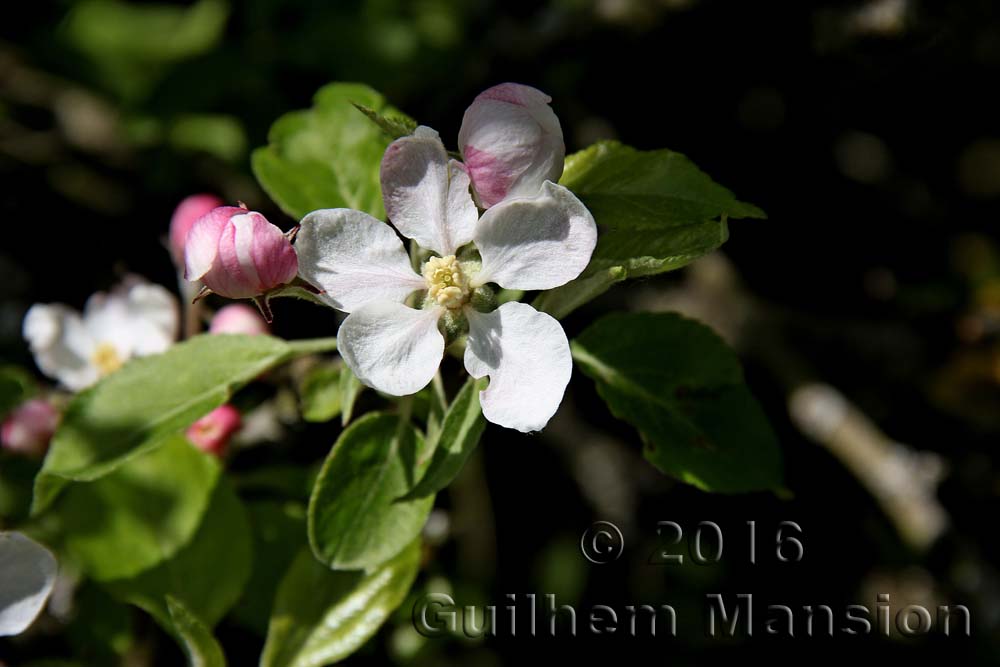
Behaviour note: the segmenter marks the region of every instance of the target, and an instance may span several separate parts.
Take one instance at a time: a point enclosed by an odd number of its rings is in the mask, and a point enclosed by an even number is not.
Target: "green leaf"
[[[205,624],[193,614],[178,600],[168,595],[166,601],[172,625],[188,657],[190,667],[226,667],[226,661],[221,647]]]
[[[645,443],[644,456],[662,471],[708,491],[735,492],[778,488],[781,483],[781,458],[777,440],[764,414],[744,382],[742,370],[736,355],[710,328],[676,314],[610,314],[588,327],[572,344],[573,356],[583,371],[596,382],[597,390],[615,416],[637,427]]]
[[[156,448],[167,438],[183,430],[196,420],[228,400],[234,392],[269,369],[297,355],[335,348],[334,339],[320,339],[288,343],[269,336],[203,335],[176,345],[163,354],[132,360],[122,369],[74,397],[53,440],[41,471],[36,480],[33,513],[39,513],[48,506],[69,480],[91,481],[109,473],[132,457]]]
[[[253,568],[242,598],[233,610],[233,615],[237,620],[264,636],[267,631],[268,624],[280,580],[279,574],[287,571],[295,557],[303,548],[307,548],[305,523],[306,509],[304,505],[292,502],[256,501],[247,504],[253,531]]]
[[[467,460],[478,444],[486,423],[480,406],[479,393],[488,385],[486,378],[477,380],[470,378],[456,396],[447,410],[429,466],[417,485],[400,500],[406,500],[432,496],[449,485],[459,473]]]
[[[227,480],[223,477],[215,487],[209,506],[192,538],[176,555],[157,566],[134,577],[107,582],[107,588],[116,596],[147,611],[169,630],[171,616],[165,601],[168,596],[176,599],[211,628],[232,608],[241,596],[251,572],[252,546],[250,526],[246,511]],[[66,495],[74,493],[75,486]]]
[[[433,504],[433,497],[403,502],[394,502],[412,488],[421,472],[419,462],[424,445],[423,438],[413,426],[394,415],[369,413],[346,429],[332,449],[317,479],[309,504],[308,523],[309,540],[316,557],[333,569],[365,569],[385,562],[397,554],[418,535]]]
[[[84,579],[75,590],[73,596],[73,615],[62,631],[70,646],[72,655],[82,658],[95,665],[118,665],[133,641],[133,609],[110,596],[100,585]]]
[[[616,142],[599,143],[567,157],[560,183],[574,192],[593,214],[600,230],[597,245],[590,263],[579,278],[556,290],[547,299],[565,302],[542,306],[565,314],[619,280],[655,274],[675,269],[718,248],[728,237],[727,219],[767,217],[758,207],[738,201],[730,191],[715,182],[684,155],[668,150],[640,151]],[[612,271],[596,281],[587,279],[606,271]]]
[[[610,228],[654,231],[711,220],[724,216],[731,218],[765,218],[764,212],[755,206],[737,200],[730,191],[715,182],[684,155],[669,150],[641,151],[614,141],[603,141],[566,158],[566,165],[560,182],[582,199],[599,224]]]
[[[347,83],[332,83],[318,90],[312,109],[287,113],[271,126],[268,146],[257,149],[252,156],[253,171],[264,190],[286,213],[297,220],[313,210],[328,208],[349,208],[364,211],[380,219],[384,218],[379,176],[380,161],[390,141],[382,130],[357,110],[354,105],[361,105],[380,115],[402,115],[389,106],[381,95],[367,86]]]
[[[39,469],[39,462],[24,456],[0,451],[0,516],[5,526],[8,522],[13,526],[28,518],[30,510],[33,481]]]
[[[600,270],[592,275],[574,280],[562,286],[543,292],[536,297],[532,304],[537,310],[547,313],[557,319],[562,319],[581,306],[605,292],[616,283],[623,281],[628,277],[628,273],[623,266],[616,266],[611,268]]]
[[[340,388],[341,416],[342,426],[347,426],[351,419],[353,414],[354,406],[359,396],[364,389],[364,385],[346,365],[342,367],[339,380]]]
[[[405,598],[416,576],[420,559],[420,541],[415,540],[391,560],[367,572],[331,572],[316,561],[312,554],[305,550],[301,552],[282,581],[277,596],[260,667],[319,667],[339,661],[354,652],[371,637]]]
[[[415,130],[418,124],[412,119],[400,114],[387,116],[379,113],[370,107],[355,103],[354,106],[380,128],[389,138],[394,140],[412,134]]]
[[[229,10],[226,0],[200,0],[187,6],[165,3],[135,3],[118,0],[85,0],[75,4],[66,21],[63,30],[70,43],[93,61],[107,86],[125,98],[135,100],[147,95],[166,72],[169,65],[206,53],[216,45],[223,35]]]
[[[133,576],[170,558],[189,542],[200,524],[219,476],[219,466],[213,458],[197,449],[182,437],[176,436],[152,452],[129,461],[114,472],[96,481],[74,485],[65,492],[57,508],[67,550],[80,564],[85,573],[97,580],[109,580]]]
[[[218,114],[186,114],[177,118],[172,122],[169,132],[169,141],[174,147],[182,150],[199,151],[211,154],[222,160],[235,163],[244,160],[247,148],[247,139],[243,125],[237,117]]]
[[[312,368],[303,378],[299,392],[302,416],[305,421],[312,422],[327,422],[341,413],[341,397],[340,378],[342,366],[335,364],[328,364]]]
[[[65,27],[68,37],[79,48],[95,58],[125,57],[151,62],[172,62],[192,57],[210,50],[222,35],[228,12],[227,4],[222,0],[200,0],[187,7],[162,3],[146,3],[139,5],[119,0],[85,0],[75,5]]]
[[[9,365],[0,367],[0,418],[31,397],[36,391],[35,384],[30,374],[20,367]]]

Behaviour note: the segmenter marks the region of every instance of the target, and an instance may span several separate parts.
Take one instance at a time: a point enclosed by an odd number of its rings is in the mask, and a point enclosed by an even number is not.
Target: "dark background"
[[[127,76],[108,65],[133,51],[95,52],[71,2],[23,3],[0,24],[0,216],[2,220],[0,350],[5,359],[31,365],[19,331],[24,310],[35,301],[62,301],[76,306],[127,270],[173,286],[175,273],[161,242],[175,203],[191,192],[210,191],[246,201],[284,228],[293,224],[254,186],[247,151],[264,144],[269,123],[288,110],[307,107],[314,91],[332,79],[366,82],[453,144],[464,109],[479,90],[507,80],[535,85],[551,95],[571,152],[609,136],[643,149],[666,147],[685,153],[718,181],[768,212],[769,220],[734,222],[724,251],[768,326],[760,334],[774,339],[741,341],[749,381],[780,436],[785,459],[787,495],[711,496],[666,479],[641,460],[639,439],[629,426],[614,423],[586,378],[577,375],[552,434],[529,438],[491,427],[472,467],[445,500],[459,535],[441,548],[416,591],[436,575],[452,578],[459,604],[504,603],[506,594],[555,592],[585,617],[587,605],[674,604],[679,614],[679,637],[500,638],[476,644],[436,639],[422,644],[411,664],[511,664],[524,659],[594,663],[648,656],[672,664],[712,664],[778,655],[790,660],[905,659],[911,663],[990,664],[997,652],[999,542],[995,530],[1000,482],[995,451],[1000,410],[1000,364],[995,333],[1000,301],[995,242],[1000,186],[1000,105],[993,90],[1000,74],[1000,24],[995,2],[836,3],[607,0],[524,3],[449,0],[345,2],[254,0],[233,3],[222,38],[200,52],[168,63],[139,52]],[[802,436],[787,418],[788,375],[802,372],[838,387],[893,439],[941,455],[949,472],[938,494],[952,521],[948,533],[924,553],[904,544],[868,492],[835,457]],[[932,591],[935,599],[972,608],[973,638],[767,638],[759,625],[749,641],[705,640],[702,596],[708,593],[755,593],[758,614],[769,604],[874,605],[875,592]],[[719,522],[727,541],[718,565],[649,566],[659,520]],[[626,554],[615,564],[592,567],[578,554],[579,535],[597,519],[615,519],[626,533]],[[571,337],[602,311],[634,304],[633,296],[676,288],[684,277],[674,274],[619,288],[565,322]],[[307,304],[280,302],[275,331],[289,337],[332,334],[336,318]],[[169,128],[191,113],[225,115],[239,128],[236,141],[214,150],[212,137],[183,138]],[[800,564],[777,564],[770,554],[775,526],[781,520],[797,520],[804,530],[805,558]],[[352,662],[378,665],[388,655],[403,663],[406,610]],[[262,640],[226,623],[218,630],[234,664],[251,664]],[[756,520],[761,554],[755,567],[744,556],[746,520]],[[590,466],[574,446],[579,431],[598,454]],[[612,477],[610,496],[594,492],[603,469]],[[65,115],[94,123],[73,132]],[[85,90],[86,101],[64,95]],[[606,516],[609,501],[621,516]]]

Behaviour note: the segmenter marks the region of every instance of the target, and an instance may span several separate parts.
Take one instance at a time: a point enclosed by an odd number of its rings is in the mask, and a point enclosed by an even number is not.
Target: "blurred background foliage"
[[[535,85],[552,95],[571,152],[608,137],[645,149],[667,147],[688,155],[715,178],[769,213],[769,220],[734,224],[722,257],[681,272],[617,289],[566,321],[571,337],[603,309],[680,307],[712,323],[743,352],[750,382],[782,437],[788,495],[711,496],[669,481],[642,461],[635,433],[610,419],[588,382],[575,383],[558,419],[542,437],[528,438],[490,429],[477,457],[442,502],[445,540],[414,591],[451,590],[463,605],[502,600],[506,593],[553,592],[568,603],[616,605],[666,601],[678,607],[681,637],[635,640],[607,638],[425,641],[413,632],[405,602],[392,626],[351,661],[360,664],[511,664],[516,658],[621,658],[621,650],[650,649],[673,664],[702,664],[769,655],[780,647],[767,637],[741,643],[706,640],[700,630],[703,594],[753,592],[773,604],[874,604],[874,592],[892,592],[894,600],[962,602],[973,608],[973,639],[814,639],[779,645],[788,659],[868,657],[987,664],[995,653],[1000,617],[1000,542],[992,521],[1000,511],[1000,252],[996,229],[1000,198],[1000,105],[989,91],[1000,70],[1000,8],[988,0],[941,3],[913,0],[796,3],[707,0],[553,0],[525,3],[490,0],[264,0],[157,3],[114,0],[55,0],[9,7],[0,26],[0,213],[6,225],[0,261],[0,353],[6,361],[31,366],[19,329],[25,309],[36,300],[79,304],[129,269],[169,286],[176,278],[162,242],[173,206],[188,193],[208,190],[266,212],[283,228],[292,225],[257,188],[249,169],[249,151],[265,143],[269,125],[285,111],[308,107],[314,91],[331,80],[366,82],[411,116],[454,138],[464,109],[478,91],[506,79]],[[818,447],[797,428],[785,404],[805,377],[834,385],[890,437],[935,457],[947,473],[937,495],[948,518],[944,534],[925,550],[913,548],[832,448]],[[88,586],[73,631],[49,647],[55,655],[129,655],[129,629],[147,639],[155,628]],[[735,543],[720,566],[653,567],[644,562],[656,543],[656,520],[718,521]],[[801,565],[749,564],[739,555],[741,526],[753,518],[760,527],[797,519],[806,531],[806,559]],[[626,533],[628,559],[602,569],[589,566],[577,553],[577,538],[593,519],[615,519]],[[282,302],[277,308],[276,333],[292,337],[332,333],[336,317],[306,304]],[[232,620],[218,630],[233,665],[252,662],[263,639]],[[318,462],[333,440],[319,427],[309,427],[296,457]],[[157,664],[177,664],[169,639],[153,643]],[[20,474],[5,459],[3,476]]]

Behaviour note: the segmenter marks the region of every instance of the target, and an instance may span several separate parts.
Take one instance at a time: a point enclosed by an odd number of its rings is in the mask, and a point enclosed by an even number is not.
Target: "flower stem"
[[[446,411],[448,406],[448,399],[440,372],[440,371],[435,373],[432,382],[432,389],[435,396],[438,400],[442,413]]]
[[[300,355],[325,352],[331,352],[337,350],[337,341],[336,337],[326,337],[324,338],[305,339],[299,340],[287,341],[288,345],[293,349],[296,355]]]

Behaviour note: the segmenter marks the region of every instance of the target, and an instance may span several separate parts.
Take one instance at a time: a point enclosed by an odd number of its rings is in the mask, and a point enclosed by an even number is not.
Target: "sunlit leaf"
[[[282,581],[277,596],[260,667],[319,667],[339,661],[355,651],[371,637],[405,598],[417,573],[420,557],[420,543],[417,539],[389,561],[366,572],[334,572],[327,569],[306,550],[301,552]]]
[[[310,544],[317,558],[334,569],[360,569],[375,566],[393,557],[418,535],[433,504],[433,496],[409,501],[396,501],[413,487],[421,473],[420,456],[424,446],[423,438],[413,426],[394,415],[370,413],[355,422],[344,431],[331,451],[317,480],[310,500],[308,522]]]

